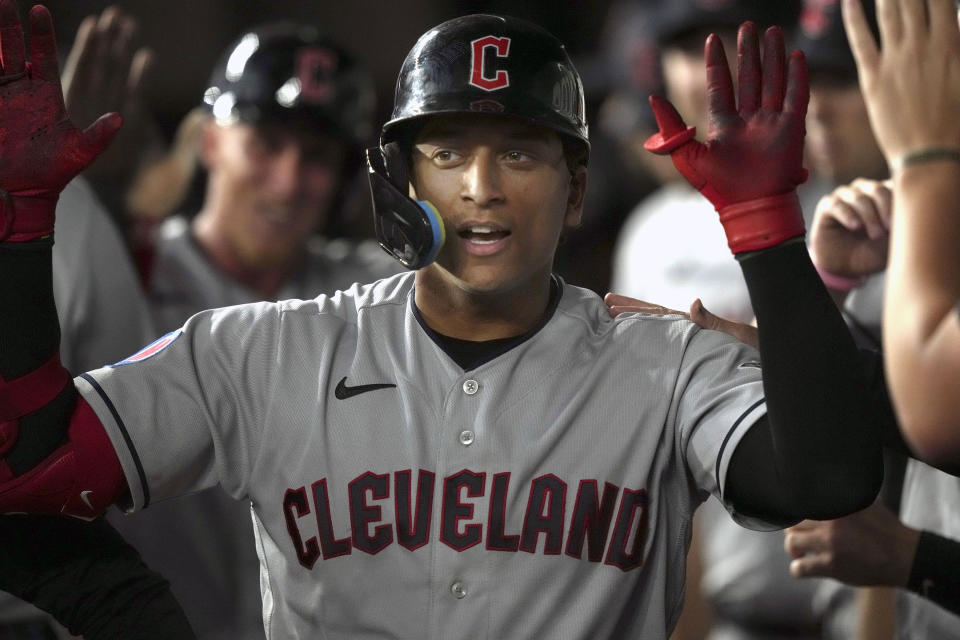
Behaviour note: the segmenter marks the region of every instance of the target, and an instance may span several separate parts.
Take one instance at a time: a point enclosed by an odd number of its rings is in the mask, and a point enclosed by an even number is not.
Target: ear
[[[209,172],[217,166],[219,157],[221,150],[221,138],[222,128],[211,117],[204,125],[201,133],[199,154],[200,160],[205,169]]]
[[[581,220],[587,185],[587,178],[588,174],[586,166],[578,166],[571,175],[565,216],[564,221],[564,226],[569,229],[579,227]]]

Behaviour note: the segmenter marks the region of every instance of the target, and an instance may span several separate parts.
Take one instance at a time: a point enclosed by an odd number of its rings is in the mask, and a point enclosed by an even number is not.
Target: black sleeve
[[[935,603],[953,613],[960,615],[960,542],[943,537],[928,531],[922,531],[919,540],[915,557],[907,585],[909,590]]]
[[[116,640],[134,638],[146,640],[168,640],[191,639],[196,637],[182,609],[171,593],[168,582],[145,565],[138,554],[103,518],[87,523],[69,518],[40,516],[0,516],[0,588],[51,614],[73,634],[82,636],[87,640]]]
[[[868,372],[842,317],[813,268],[803,241],[791,241],[769,249],[738,256],[757,319],[767,416],[746,433],[733,455],[728,472],[726,494],[740,513],[783,524],[806,518],[831,519],[863,509],[874,501],[883,476],[881,426],[873,403],[878,383],[876,369]]]

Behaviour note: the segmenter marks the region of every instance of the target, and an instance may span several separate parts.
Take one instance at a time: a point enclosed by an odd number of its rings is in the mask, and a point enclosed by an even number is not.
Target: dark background
[[[101,0],[52,0],[45,4],[53,14],[62,61],[83,18],[113,5],[140,21],[140,42],[155,49],[156,61],[147,81],[146,94],[156,117],[169,137],[185,112],[199,103],[210,72],[223,50],[248,28],[263,22],[286,19],[315,24],[339,41],[365,65],[377,82],[379,123],[388,117],[397,72],[407,51],[424,31],[444,20],[467,13],[487,11],[528,18],[546,27],[563,41],[579,66],[592,66],[591,54],[597,47],[610,0],[558,2],[539,1],[395,0],[130,0],[121,3]],[[20,0],[20,10],[24,17],[32,3]]]

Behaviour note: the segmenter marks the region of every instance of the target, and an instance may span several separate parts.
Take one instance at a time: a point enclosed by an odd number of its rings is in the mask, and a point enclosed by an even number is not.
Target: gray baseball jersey
[[[260,595],[259,574],[249,506],[213,489],[181,499],[158,503],[139,517],[110,516],[112,524],[139,550],[149,565],[161,569],[187,614],[200,640],[253,640],[264,638],[263,624],[259,612]],[[158,242],[150,295],[151,310],[164,333],[182,325],[191,315],[205,309],[259,301],[261,295],[229,277],[207,258],[190,234],[188,220],[176,216],[164,222]],[[400,266],[374,242],[331,241],[318,237],[311,239],[302,268],[286,282],[280,294],[283,298],[305,298],[349,287],[354,282],[367,282],[398,271]],[[136,351],[135,347],[109,362],[114,362]]]
[[[466,373],[437,346],[412,304],[414,275],[408,273],[313,300],[257,304],[204,312],[124,364],[84,374],[75,383],[105,425],[126,473],[132,511],[167,497],[219,484],[234,498],[252,500],[262,576],[264,622],[268,638],[665,638],[681,607],[691,513],[709,492],[721,498],[729,460],[742,435],[765,411],[756,352],[718,332],[704,331],[680,316],[624,315],[613,320],[597,295],[568,285],[550,319],[525,342]]]
[[[190,316],[203,310],[260,301],[260,294],[233,279],[210,261],[190,235],[188,219],[178,216],[166,220],[161,228],[151,280],[150,299],[154,317],[161,332],[166,332],[182,325]],[[365,283],[400,271],[401,267],[373,241],[354,242],[328,239],[316,235],[308,243],[304,264],[284,285],[277,295],[278,300],[309,297],[348,288],[354,283]]]

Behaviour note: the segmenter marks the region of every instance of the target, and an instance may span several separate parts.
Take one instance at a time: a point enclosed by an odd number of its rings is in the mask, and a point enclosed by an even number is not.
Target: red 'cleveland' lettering
[[[491,77],[486,67],[486,53],[489,48],[497,58],[505,58],[509,55],[510,39],[505,37],[500,38],[490,35],[471,42],[472,49],[471,58],[471,71],[470,84],[486,91],[492,91],[509,86],[509,73],[505,70],[497,70]]]
[[[610,483],[605,483],[602,500],[598,500],[597,484],[596,480],[581,480],[571,521],[566,554],[580,559],[585,539],[588,547],[588,559],[592,562],[600,562],[603,558],[605,545],[619,490],[617,486]]]
[[[551,555],[559,554],[562,546],[566,484],[554,475],[550,474],[535,479],[532,484],[522,531],[520,550],[532,553],[536,551],[538,536],[542,533],[546,534],[544,553]]]
[[[624,489],[619,512],[612,539],[609,545],[606,563],[618,567],[624,571],[638,567],[642,564],[643,546],[646,538],[647,500],[646,490],[633,491],[628,489]],[[629,533],[636,522],[632,548],[628,551]],[[636,515],[639,510],[639,516]]]
[[[459,531],[460,520],[473,518],[474,508],[473,504],[465,504],[460,501],[461,495],[461,489],[466,489],[467,497],[477,498],[483,496],[486,473],[477,474],[468,470],[464,470],[445,479],[444,484],[443,509],[443,515],[441,527],[441,541],[456,550],[462,551],[479,543],[482,536],[482,525],[478,524],[465,525],[462,535]]]
[[[435,474],[424,470],[420,470],[417,484],[416,517],[412,517],[411,500],[411,471],[398,471],[394,474],[397,541],[401,545],[410,550],[414,550],[427,543],[431,523]]]
[[[488,486],[486,473],[465,469],[440,480],[430,471],[419,469],[415,495],[411,469],[381,474],[368,471],[348,482],[345,491],[346,513],[332,514],[327,477],[312,483],[310,495],[303,487],[287,489],[282,500],[288,533],[300,564],[310,571],[321,557],[325,560],[352,554],[353,547],[373,556],[395,543],[412,553],[436,539],[460,553],[485,541],[486,551],[536,553],[542,536],[544,555],[559,555],[564,548],[566,556],[630,571],[642,565],[648,526],[648,496],[644,489],[630,490],[605,481],[601,497],[596,479],[581,479],[568,517],[566,507],[567,482],[553,474],[543,474],[514,492],[529,492],[522,524],[508,520],[507,505],[519,502],[510,498],[511,472],[494,473]],[[432,533],[434,495],[443,487],[439,512],[440,532]],[[336,538],[336,531],[350,530],[346,538]],[[308,533],[311,521],[317,523],[315,536]],[[392,520],[383,514],[393,509]],[[485,515],[475,513],[478,508],[487,510]],[[313,519],[304,518],[313,511]]]
[[[376,554],[393,541],[392,528],[388,525],[382,525],[374,527],[373,534],[369,533],[369,525],[381,521],[381,508],[377,506],[371,506],[366,501],[366,495],[369,493],[373,499],[384,499],[389,497],[389,475],[380,475],[369,472],[352,481],[349,485],[351,530],[353,538],[353,546],[359,550],[371,554]]]
[[[298,55],[297,62],[297,79],[300,85],[300,95],[305,101],[313,103],[321,103],[329,101],[332,88],[332,78],[338,63],[337,54],[329,49],[318,47],[309,47],[301,50]]]

